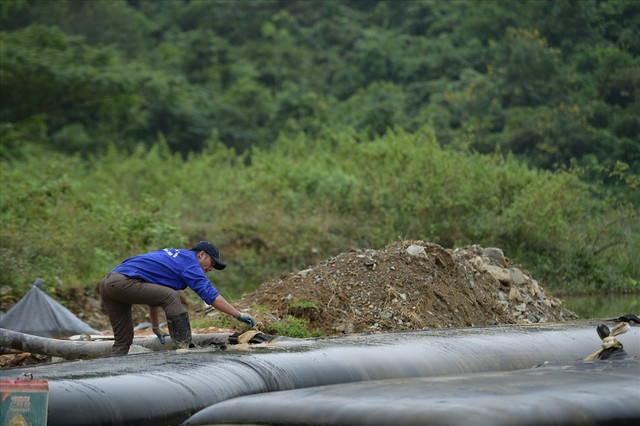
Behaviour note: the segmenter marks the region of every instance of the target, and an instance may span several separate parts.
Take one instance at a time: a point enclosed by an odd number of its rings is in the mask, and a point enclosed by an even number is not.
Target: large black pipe
[[[255,345],[263,349],[245,353],[237,351],[202,350],[131,355],[115,362],[102,359],[27,368],[21,368],[21,372],[31,372],[35,378],[49,379],[49,422],[53,425],[133,424],[138,425],[178,424],[209,405],[239,396],[261,393],[359,381],[441,376],[457,374],[525,369],[546,362],[572,362],[579,360],[599,347],[602,342],[596,334],[594,325],[565,324],[559,325],[496,327],[397,333],[304,341],[308,346],[292,347],[290,342],[276,342],[275,346]],[[633,356],[640,356],[640,336],[636,328],[620,337],[627,353]]]
[[[0,328],[0,347],[9,349],[70,359],[89,359],[109,356],[114,341],[74,341],[42,337]],[[148,351],[170,350],[175,349],[170,337],[166,338],[165,344],[161,344],[158,338],[154,335],[134,339],[132,347],[128,353],[138,353]],[[230,333],[219,333],[217,334],[194,335],[194,342],[199,345],[227,345]]]
[[[640,425],[640,360],[613,360],[546,365],[537,368],[507,372],[477,373],[454,376],[379,380],[299,389],[239,397],[212,405],[202,410],[184,422],[184,426],[222,424],[269,425],[289,426],[308,425],[375,425],[379,426],[442,425],[556,425],[626,425]]]

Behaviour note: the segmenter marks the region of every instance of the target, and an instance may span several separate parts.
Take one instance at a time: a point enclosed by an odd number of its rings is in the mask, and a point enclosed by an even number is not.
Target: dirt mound
[[[513,264],[496,248],[485,248],[475,245],[453,250],[445,249],[436,244],[419,241],[400,241],[379,250],[358,250],[338,255],[299,272],[283,274],[278,278],[264,282],[257,291],[244,295],[235,305],[240,306],[260,305],[272,309],[268,315],[255,313],[258,320],[268,324],[292,316],[308,320],[310,329],[317,330],[324,335],[348,333],[379,332],[416,329],[562,321],[577,318],[574,313],[564,308],[561,301],[547,293],[527,271]]]

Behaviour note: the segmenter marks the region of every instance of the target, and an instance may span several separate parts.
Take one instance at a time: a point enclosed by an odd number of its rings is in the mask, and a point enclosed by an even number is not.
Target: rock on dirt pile
[[[446,249],[436,244],[419,241],[400,241],[379,250],[358,250],[338,255],[299,272],[286,274],[263,283],[258,290],[244,296],[237,304],[241,306],[258,305],[271,309],[269,318],[257,318],[267,322],[282,320],[292,316],[308,320],[308,328],[324,335],[347,333],[377,332],[433,328],[478,326],[502,324],[552,322],[578,318],[574,313],[564,308],[561,301],[550,294],[525,270],[511,263],[499,248],[485,248],[475,245],[453,250]]]

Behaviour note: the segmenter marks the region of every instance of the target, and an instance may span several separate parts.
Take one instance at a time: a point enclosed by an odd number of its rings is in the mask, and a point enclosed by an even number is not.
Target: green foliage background
[[[167,246],[188,246],[205,237],[217,243],[232,266],[212,278],[223,293],[233,298],[256,288],[262,281],[353,248],[379,248],[397,239],[422,239],[450,247],[472,244],[501,247],[510,258],[524,265],[546,286],[565,293],[640,290],[639,192],[640,136],[640,3],[626,0],[540,1],[288,1],[6,0],[0,3],[0,162],[1,182],[0,283],[19,296],[37,276],[56,286],[92,286],[124,257]]]

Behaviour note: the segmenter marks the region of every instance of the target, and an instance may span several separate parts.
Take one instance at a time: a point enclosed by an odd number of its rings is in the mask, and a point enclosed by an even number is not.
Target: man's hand
[[[242,315],[236,318],[241,322],[245,323],[253,327],[255,326],[255,320],[249,315]]]
[[[165,337],[169,336],[169,333],[163,333],[160,327],[159,326],[157,327],[153,327],[152,330],[156,336],[157,336],[160,341],[161,344],[165,344]]]

